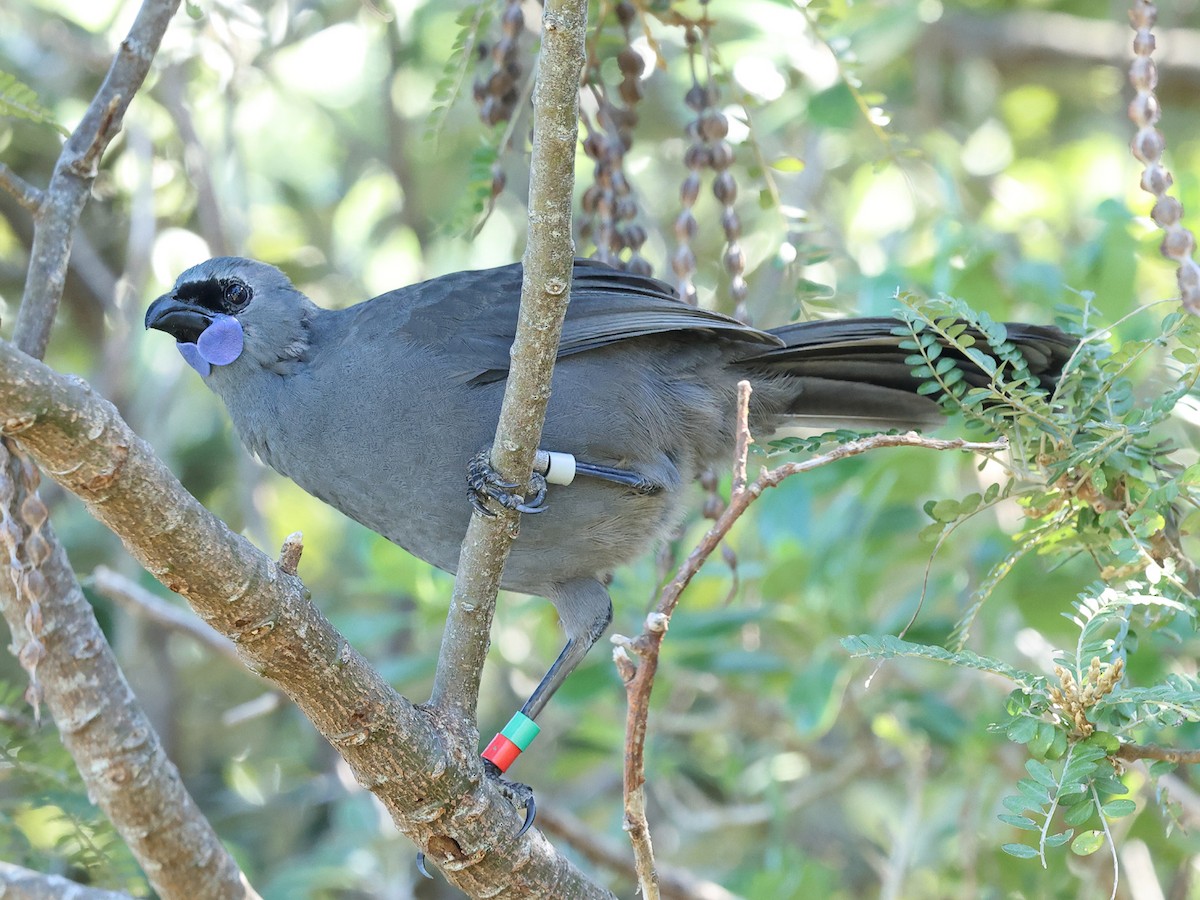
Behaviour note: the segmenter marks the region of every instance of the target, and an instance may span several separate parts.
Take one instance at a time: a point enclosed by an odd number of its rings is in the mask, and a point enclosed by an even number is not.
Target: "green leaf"
[[[1029,742],[1029,751],[1035,758],[1045,758],[1053,742],[1058,729],[1052,724],[1048,722],[1039,722],[1035,735]]]
[[[1105,840],[1104,833],[1098,829],[1080,833],[1071,843],[1072,852],[1080,856],[1087,856],[1099,850],[1103,845]]]
[[[998,819],[1005,823],[1020,829],[1032,831],[1039,831],[1039,826],[1033,820],[1025,816],[1019,815],[999,814]]]
[[[1025,766],[1026,770],[1032,779],[1044,787],[1052,789],[1057,787],[1057,782],[1049,768],[1044,764],[1034,759],[1026,760]]]
[[[1152,778],[1158,778],[1174,771],[1178,764],[1165,760],[1159,760],[1150,765],[1149,773]]]
[[[1049,794],[1044,787],[1029,779],[1023,778],[1018,781],[1017,786],[1021,795],[1027,799],[1031,805],[1030,808],[1042,809],[1050,800]]]
[[[1015,843],[1001,845],[1002,851],[1017,858],[1024,859],[1032,859],[1039,856],[1038,850],[1033,847],[1027,845]]]
[[[1011,722],[1006,730],[1007,737],[1015,743],[1024,744],[1032,740],[1037,733],[1039,724],[1037,720],[1027,716],[1021,716]]]
[[[1106,817],[1111,819],[1126,816],[1136,811],[1136,805],[1133,800],[1125,799],[1117,799],[1104,804],[1102,808],[1102,812]]]
[[[1045,846],[1050,847],[1056,847],[1060,846],[1070,839],[1074,832],[1072,828],[1065,831],[1046,837],[1044,841]]]
[[[803,160],[797,158],[792,156],[784,156],[773,161],[769,164],[771,168],[781,172],[790,173],[798,173],[804,170],[806,165]]]
[[[1044,679],[1013,667],[999,660],[964,650],[955,652],[939,646],[919,644],[903,640],[891,635],[866,635],[860,634],[841,639],[840,643],[852,656],[880,659],[903,657],[914,657],[951,664],[963,668],[988,672],[1007,678],[1021,688],[1028,690],[1044,688]]]
[[[1015,795],[1007,795],[1002,800],[1003,806],[1013,813],[1018,815],[1030,810],[1041,811],[1041,803],[1033,801],[1029,798]]]
[[[1084,824],[1092,817],[1094,810],[1094,803],[1090,802],[1076,804],[1068,809],[1063,816],[1063,820],[1066,825],[1077,826]]]
[[[11,73],[0,71],[0,116],[19,119],[53,127],[64,136],[69,136],[69,132],[55,120],[53,113],[39,103],[37,95],[33,89],[21,82]]]
[[[1054,736],[1050,745],[1045,754],[1045,758],[1055,760],[1063,758],[1067,751],[1068,747],[1068,738],[1066,732],[1061,729],[1054,728]]]

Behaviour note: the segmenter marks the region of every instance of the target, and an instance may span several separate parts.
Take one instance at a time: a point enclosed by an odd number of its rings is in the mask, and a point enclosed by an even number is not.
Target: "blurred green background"
[[[480,124],[470,82],[491,67],[452,50],[474,8],[460,2],[202,1],[175,17],[151,75],[105,162],[82,225],[48,362],[92,381],[205,504],[272,554],[292,530],[306,535],[301,575],[333,622],[410,699],[427,698],[451,581],[248,459],[217,402],[166,341],[142,333],[144,309],[185,268],[217,253],[254,256],[279,265],[319,304],[340,307],[424,277],[518,260],[523,249],[526,119],[515,126],[515,149],[499,156],[508,181],[486,222],[477,212],[500,131]],[[973,521],[930,562],[923,501],[977,490],[988,478],[961,457],[901,449],[852,460],[791,481],[764,497],[688,592],[665,644],[648,737],[650,821],[660,860],[751,898],[1107,897],[1112,857],[1052,855],[1047,870],[999,851],[1019,835],[995,818],[1027,755],[986,726],[1002,719],[1007,683],[911,660],[875,666],[848,658],[838,640],[849,633],[898,631],[914,612],[928,568],[929,591],[910,639],[943,641],[985,572],[1012,550],[1013,509]],[[715,0],[708,7],[713,65],[735,150],[751,318],[765,326],[808,315],[886,313],[897,288],[955,295],[997,318],[1051,322],[1055,306],[1088,291],[1108,322],[1173,294],[1174,272],[1160,257],[1129,145],[1126,5],[1077,2],[832,2],[806,12],[791,2]],[[411,847],[303,718],[260,680],[187,638],[136,619],[93,591],[99,617],[189,787],[266,898],[386,898],[455,896],[417,876]],[[31,730],[19,696],[25,675],[9,655],[0,660],[7,716],[0,767],[0,857],[136,892],[145,890],[135,865],[87,803],[50,728]],[[603,643],[542,715],[543,734],[511,772],[534,785],[547,827],[577,819],[599,844],[627,853],[620,798],[625,694]],[[625,168],[641,206],[646,258],[669,279],[691,85],[683,32],[669,14],[700,15],[701,4],[648,3],[634,30],[634,49],[652,59]],[[8,0],[0,9],[0,69],[18,76],[68,128],[84,109],[137,9],[131,0]],[[1060,615],[1096,573],[1085,559],[1056,564],[1023,558],[982,611],[970,648],[1040,673],[1078,630]],[[1200,54],[1200,8],[1185,0],[1162,8],[1160,101],[1176,195],[1188,210],[1200,205]],[[547,602],[505,595],[499,605],[479,718],[484,740],[506,722],[558,651],[562,637]],[[1191,884],[1200,841],[1165,817],[1134,770],[1140,813],[1114,824],[1125,873],[1122,897],[1200,897]],[[46,487],[55,526],[82,578],[102,563],[162,593],[74,499]],[[699,518],[664,553],[615,574],[615,632],[637,633],[671,554],[685,553],[705,526]],[[61,144],[53,128],[0,119],[0,159],[32,183],[45,184]],[[20,296],[31,228],[27,215],[0,193],[0,307],[7,334]],[[700,302],[730,311],[718,207],[706,187],[697,206]],[[616,85],[615,53],[626,43],[608,2],[593,7],[601,76]],[[1149,644],[1136,664],[1149,682],[1171,666],[1195,674],[1190,632],[1164,662]],[[555,840],[627,897],[635,890],[628,875],[595,867],[582,847]],[[1163,306],[1120,323],[1125,337],[1155,334]],[[1185,771],[1173,797],[1183,822],[1198,814]],[[438,98],[437,84],[462,69],[462,88],[452,102]],[[593,164],[580,153],[577,196],[590,184]],[[536,32],[521,37],[525,72],[532,66]],[[1196,730],[1184,725],[1166,739],[1195,747]]]

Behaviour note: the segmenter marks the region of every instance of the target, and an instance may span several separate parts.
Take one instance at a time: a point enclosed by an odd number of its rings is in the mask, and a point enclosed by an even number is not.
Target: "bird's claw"
[[[433,880],[433,877],[428,870],[426,866],[426,857],[424,851],[418,851],[416,858],[416,866],[420,874],[427,879]]]
[[[531,497],[514,493],[520,485],[503,480],[490,463],[490,448],[486,448],[470,459],[467,472],[468,499],[475,511],[485,517],[493,517],[497,514],[487,506],[487,500],[492,500],[504,507],[526,514],[542,513],[546,508],[545,501],[547,486],[544,476],[535,472],[530,478]]]
[[[536,816],[536,805],[532,788],[525,784],[504,778],[499,767],[489,760],[484,759],[483,766],[486,774],[497,786],[505,798],[517,809],[525,809],[525,819],[515,837],[519,838],[525,834],[533,824]]]

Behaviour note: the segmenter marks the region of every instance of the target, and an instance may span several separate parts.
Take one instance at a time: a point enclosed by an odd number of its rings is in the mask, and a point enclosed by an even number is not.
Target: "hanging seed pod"
[[[683,209],[675,221],[675,233],[678,245],[672,261],[680,295],[686,299],[694,300],[695,257],[691,245],[697,230],[693,208],[696,203],[704,170],[711,169],[714,173],[712,191],[721,208],[720,221],[726,243],[722,258],[725,269],[729,276],[729,292],[735,306],[735,315],[744,319],[746,311],[745,254],[740,245],[741,225],[735,208],[738,192],[736,180],[729,170],[735,160],[734,147],[728,142],[729,124],[727,117],[718,107],[720,93],[712,76],[711,51],[707,26],[707,0],[701,0],[706,11],[700,26],[689,24],[685,31],[685,43],[689,51],[692,83],[684,94],[684,104],[696,114],[684,128],[689,141],[683,160],[688,172],[681,185],[680,198]],[[704,65],[703,79],[698,70],[697,56],[702,53]]]
[[[595,122],[585,115],[583,119],[588,132],[583,145],[584,152],[593,162],[593,184],[585,191],[583,209],[587,217],[587,234],[595,245],[594,257],[613,265],[649,275],[650,265],[639,255],[646,238],[646,230],[636,223],[640,208],[624,168],[624,156],[632,145],[634,127],[639,119],[634,107],[642,96],[641,78],[645,62],[633,46],[633,27],[637,18],[637,9],[632,3],[622,2],[615,6],[616,17],[624,32],[625,45],[616,56],[621,79],[616,93],[621,103],[616,103],[595,66],[588,72],[587,82],[597,102]]]
[[[1150,216],[1164,232],[1160,253],[1178,263],[1177,278],[1182,304],[1191,314],[1200,315],[1200,267],[1193,258],[1196,242],[1192,232],[1182,224],[1182,205],[1166,193],[1173,183],[1172,175],[1161,163],[1166,141],[1156,126],[1162,112],[1154,92],[1157,85],[1157,68],[1152,56],[1156,43],[1153,29],[1157,20],[1157,6],[1148,0],[1135,0],[1130,13],[1130,23],[1135,32],[1133,43],[1134,57],[1129,69],[1129,80],[1136,93],[1128,108],[1128,113],[1137,130],[1131,144],[1132,155],[1145,166],[1140,186],[1157,198]]]
[[[473,85],[473,95],[479,107],[481,118],[489,127],[512,118],[519,98],[519,86],[526,71],[521,56],[521,39],[525,30],[525,20],[520,0],[506,0],[500,18],[501,36],[493,43],[480,45],[480,60],[490,59],[492,65],[488,73],[477,78]]]

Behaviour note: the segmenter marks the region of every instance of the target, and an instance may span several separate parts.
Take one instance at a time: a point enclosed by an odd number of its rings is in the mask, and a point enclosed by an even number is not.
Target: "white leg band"
[[[572,483],[576,474],[576,463],[575,458],[572,454],[553,451],[539,450],[535,456],[534,469],[545,477],[548,483],[562,485],[568,485]]]

